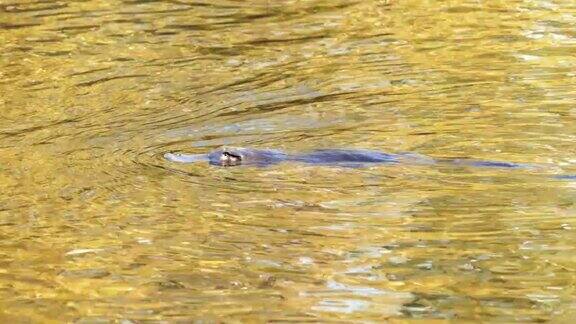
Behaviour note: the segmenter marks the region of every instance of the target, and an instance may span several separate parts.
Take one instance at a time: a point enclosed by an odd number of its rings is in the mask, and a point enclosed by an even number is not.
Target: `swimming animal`
[[[506,168],[518,168],[529,167],[531,165],[507,162],[460,159],[436,159],[413,153],[390,154],[372,150],[350,149],[320,149],[309,152],[297,154],[289,154],[278,150],[229,147],[223,147],[206,154],[165,153],[164,157],[169,161],[183,163],[190,163],[204,161],[208,161],[210,165],[229,167],[242,165],[263,167],[289,161],[318,165],[329,165],[355,167],[376,164],[392,164],[396,163],[423,164],[448,163],[465,166]]]

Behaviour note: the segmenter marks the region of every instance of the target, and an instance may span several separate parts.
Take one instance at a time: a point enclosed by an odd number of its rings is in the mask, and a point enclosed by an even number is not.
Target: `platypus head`
[[[242,155],[233,153],[228,151],[223,151],[220,155],[219,161],[221,166],[236,166],[241,164],[243,159]]]
[[[240,148],[227,147],[223,147],[212,152],[208,156],[210,165],[223,166],[227,167],[230,166],[236,166],[244,164],[246,156],[245,151],[248,149]]]
[[[212,165],[229,167],[230,166],[248,165],[261,166],[266,166],[280,162],[286,159],[286,154],[275,150],[256,149],[229,147],[223,147],[212,152],[208,155],[209,163]]]

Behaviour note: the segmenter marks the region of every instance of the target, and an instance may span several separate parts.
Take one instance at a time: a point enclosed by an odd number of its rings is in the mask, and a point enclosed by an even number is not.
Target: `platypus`
[[[448,163],[466,166],[508,168],[516,168],[529,167],[529,165],[509,162],[489,161],[461,159],[436,159],[412,153],[390,154],[372,150],[352,149],[321,149],[299,154],[289,154],[278,150],[229,147],[223,147],[206,154],[165,153],[164,157],[169,161],[183,163],[189,163],[203,161],[208,161],[210,165],[229,167],[242,165],[264,167],[284,162],[291,161],[309,164],[343,166],[359,166],[375,164],[390,164],[397,163],[420,164]]]

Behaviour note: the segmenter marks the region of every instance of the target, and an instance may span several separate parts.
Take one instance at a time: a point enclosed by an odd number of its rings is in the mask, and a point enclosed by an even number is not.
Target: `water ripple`
[[[574,280],[574,169],[572,124],[574,116],[573,6],[567,1],[426,4],[416,1],[229,1],[167,1],[128,0],[117,2],[56,1],[3,2],[0,6],[0,118],[0,187],[1,287],[1,309],[10,309],[10,321],[141,321],[160,320],[221,322],[314,321],[450,320],[512,322],[551,321],[568,322],[573,316],[571,292]],[[448,165],[385,165],[351,168],[284,163],[265,168],[219,168],[206,163],[178,164],[164,159],[164,152],[206,153],[223,145],[278,149],[296,153],[322,148],[360,148],[396,153],[411,152],[437,158],[466,158],[534,164],[541,168],[506,170]]]

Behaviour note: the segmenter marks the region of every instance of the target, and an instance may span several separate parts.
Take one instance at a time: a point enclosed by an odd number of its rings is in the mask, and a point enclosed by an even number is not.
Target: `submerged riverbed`
[[[0,1],[0,261],[0,319],[5,322],[202,321],[209,322],[336,321],[380,322],[384,319],[412,322],[421,319],[514,322],[566,321],[575,318],[576,181],[552,178],[556,174],[575,174],[576,18],[572,1],[363,1],[341,0],[296,1],[232,0],[200,1]],[[325,148],[369,149],[393,153],[412,152],[436,158],[470,158],[544,165],[543,170],[509,170],[435,165],[389,165],[349,168],[284,163],[267,167],[218,168],[204,163],[176,164],[162,158],[165,152],[205,153],[223,145],[279,149],[293,153]]]

